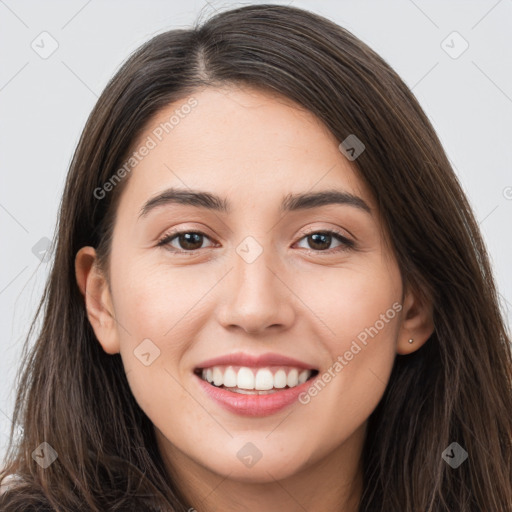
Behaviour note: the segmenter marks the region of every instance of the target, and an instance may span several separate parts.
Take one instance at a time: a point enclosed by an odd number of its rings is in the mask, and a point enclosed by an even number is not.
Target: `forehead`
[[[220,88],[207,87],[161,109],[149,122],[133,146],[132,151],[139,151],[145,146],[149,148],[132,169],[124,201],[134,207],[165,188],[173,187],[203,189],[227,196],[232,196],[233,206],[257,202],[281,201],[284,195],[310,190],[336,188],[364,197],[368,204],[372,204],[372,198],[351,164],[338,149],[339,142],[318,118],[286,98],[279,95],[247,87],[228,86]]]

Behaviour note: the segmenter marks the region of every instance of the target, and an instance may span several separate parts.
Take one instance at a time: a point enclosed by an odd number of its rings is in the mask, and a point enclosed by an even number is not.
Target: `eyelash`
[[[334,230],[316,230],[303,234],[298,241],[314,234],[320,234],[329,235],[338,240],[342,245],[336,248],[324,250],[304,249],[307,253],[312,253],[324,255],[330,255],[334,252],[343,252],[355,248],[355,243],[344,236],[340,233]],[[181,231],[174,231],[166,234],[158,241],[157,246],[164,246],[168,244],[178,236],[184,234],[195,234],[200,235],[209,239],[208,235],[200,231],[188,230],[183,230]],[[186,254],[192,256],[196,254],[199,249],[189,250],[182,250],[166,247],[166,249],[175,254]]]

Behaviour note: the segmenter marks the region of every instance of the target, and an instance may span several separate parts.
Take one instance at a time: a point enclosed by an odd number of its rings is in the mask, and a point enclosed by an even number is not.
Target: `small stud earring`
[[[412,338],[408,340],[408,343],[412,344],[414,341]]]

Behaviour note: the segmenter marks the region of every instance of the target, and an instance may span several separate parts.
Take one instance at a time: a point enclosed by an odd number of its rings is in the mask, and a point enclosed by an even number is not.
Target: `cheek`
[[[131,389],[139,404],[149,416],[153,409],[169,402],[169,397],[173,397],[173,402],[183,402],[184,389],[177,383],[183,379],[179,364],[188,348],[197,326],[194,318],[201,311],[200,304],[194,305],[205,292],[204,279],[190,279],[190,274],[173,270],[162,271],[161,264],[159,270],[133,258],[130,262],[127,258],[117,266],[112,274],[113,294],[115,298],[114,307],[118,325],[117,331],[120,341],[120,352]]]
[[[129,384],[136,401],[152,422],[158,425],[175,423],[176,419],[185,415],[189,418],[198,418],[199,413],[182,382],[191,376],[185,376],[180,365],[198,326],[194,319],[200,313],[200,304],[194,305],[205,292],[200,280],[185,278],[185,273],[168,270],[164,272],[135,264],[130,267],[126,266],[117,268],[117,289],[113,292],[117,299],[115,305],[116,313],[124,319],[123,328],[119,328],[121,355]]]
[[[397,268],[381,265],[360,264],[341,268],[321,269],[313,273],[308,273],[297,278],[294,287],[300,297],[305,297],[305,301],[313,314],[318,318],[325,334],[325,340],[329,345],[331,355],[342,353],[346,347],[346,343],[360,336],[363,341],[368,329],[376,326],[382,338],[389,338],[392,333],[390,327],[396,325],[401,296],[401,278]]]
[[[111,280],[115,285],[114,295],[116,296],[115,309],[119,319],[123,319],[128,331],[134,333],[137,338],[146,337],[154,339],[155,343],[161,343],[172,338],[174,347],[180,345],[181,334],[185,329],[190,336],[190,330],[196,324],[191,320],[200,313],[203,306],[200,299],[204,296],[215,282],[214,276],[207,274],[202,276],[186,267],[176,268],[167,267],[160,262],[158,265],[135,260],[130,266],[128,260],[118,267]]]
[[[318,283],[308,294],[308,304],[323,325],[320,337],[332,363],[320,373],[321,380],[316,387],[312,387],[303,402],[318,408],[318,415],[327,402],[333,406],[331,419],[334,425],[347,423],[347,410],[355,424],[363,422],[373,410],[382,396],[390,376],[396,353],[396,342],[400,324],[401,298],[401,278],[397,268],[381,265],[367,265],[363,268],[331,269],[329,279],[308,279],[309,283]]]

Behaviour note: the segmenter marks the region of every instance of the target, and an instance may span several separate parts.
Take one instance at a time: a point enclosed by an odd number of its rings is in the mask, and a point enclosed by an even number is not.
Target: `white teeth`
[[[232,367],[228,367],[224,375],[224,379],[223,383],[225,387],[236,387],[237,385],[237,375],[235,371],[234,371]]]
[[[310,370],[300,370],[296,368],[278,368],[274,374],[270,368],[261,368],[257,369],[248,367],[217,366],[202,370],[202,379],[218,387],[222,386],[229,388],[233,391],[248,394],[267,394],[286,387],[295,387],[306,382],[313,372]]]
[[[298,382],[299,384],[303,384],[308,378],[310,374],[311,373],[306,370],[304,370],[299,374],[298,378]]]
[[[213,382],[215,386],[219,386],[223,384],[223,373],[220,368],[216,367],[214,367],[213,370]]]
[[[245,367],[241,367],[238,372],[237,379],[237,387],[243,389],[249,390],[254,389],[255,380],[254,373],[250,369]]]
[[[259,369],[257,372],[255,382],[255,389],[260,390],[271,390],[274,386],[274,379],[272,374],[269,369]]]
[[[275,373],[274,378],[274,387],[277,388],[282,388],[286,387],[287,383],[287,378],[286,373],[284,370],[280,369]]]
[[[294,387],[298,385],[298,370],[294,369],[293,369],[288,373],[287,380],[287,385],[290,387]]]
[[[246,390],[238,388],[230,388],[230,391],[233,392],[242,394],[253,395],[262,395],[271,394],[279,391],[275,389],[269,390]]]

